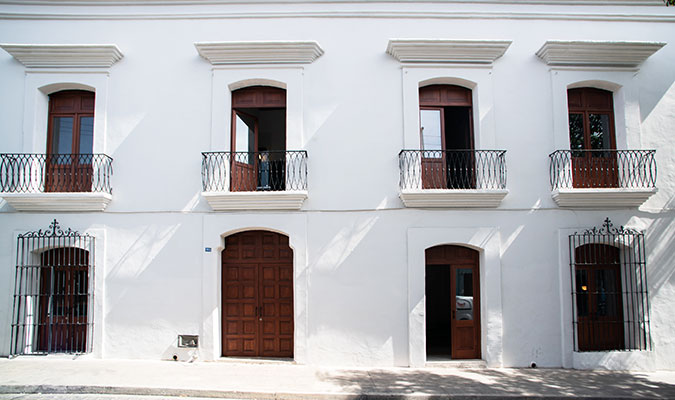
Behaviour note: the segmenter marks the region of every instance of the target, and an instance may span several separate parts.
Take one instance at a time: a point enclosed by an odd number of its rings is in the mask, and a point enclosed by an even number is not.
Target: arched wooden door
[[[425,251],[426,264],[425,279],[427,360],[434,357],[458,359],[479,359],[481,355],[480,334],[480,315],[479,254],[476,250],[464,247],[451,245],[443,245],[430,248]]]
[[[225,240],[225,248],[222,253],[222,356],[271,357],[293,357],[294,318],[293,307],[293,253],[286,236],[276,233],[264,231],[248,231],[228,236]]]

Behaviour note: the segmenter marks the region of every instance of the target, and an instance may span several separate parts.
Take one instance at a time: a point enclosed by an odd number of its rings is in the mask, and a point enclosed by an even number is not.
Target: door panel
[[[420,133],[422,148],[421,166],[422,172],[422,189],[443,189],[447,188],[447,173],[444,148],[445,150],[444,125],[444,112],[443,108],[424,108],[420,109]]]
[[[452,296],[455,300],[452,304],[453,309],[451,322],[452,330],[452,359],[478,358],[480,353],[478,345],[478,336],[477,319],[473,317],[477,311],[478,298],[475,296],[478,276],[475,272],[475,265],[451,265],[451,276],[453,280],[451,284]]]
[[[223,356],[280,357],[293,357],[293,310],[292,251],[288,246],[288,238],[275,233],[259,231],[253,231],[232,235],[226,239],[226,249],[222,252],[223,272],[223,317]],[[232,295],[228,294],[232,289]]]

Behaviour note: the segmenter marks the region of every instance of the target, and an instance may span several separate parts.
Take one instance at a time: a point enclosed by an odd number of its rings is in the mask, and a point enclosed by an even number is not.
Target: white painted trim
[[[0,46],[17,60],[27,67],[32,68],[87,68],[98,67],[109,68],[123,57],[119,48],[114,44],[74,44],[70,45],[60,44],[0,44]]]
[[[539,0],[453,0],[449,1],[437,0],[369,0],[373,3],[397,3],[402,4],[409,3],[413,4],[421,2],[430,3],[439,3],[504,4],[551,5],[592,5],[625,6],[663,6],[663,2],[656,0]],[[0,4],[35,5],[82,5],[89,6],[112,5],[155,5],[159,6],[172,5],[182,5],[205,4],[209,5],[228,4],[240,4],[243,0],[98,0],[94,1],[90,0],[2,0]],[[355,0],[251,0],[246,3],[255,4],[302,4],[351,3]]]
[[[559,41],[549,40],[535,53],[550,66],[589,66],[636,67],[643,63],[650,56],[663,47],[667,43],[659,42],[613,41]]]
[[[657,192],[656,188],[637,189],[617,188],[580,188],[576,189],[557,189],[552,191],[552,199],[561,207],[601,208],[619,208],[638,207],[644,203],[647,199]]]
[[[489,19],[579,21],[655,22],[668,23],[675,22],[675,16],[661,13],[652,14],[623,12],[615,13],[575,13],[484,11],[439,11],[435,12],[419,11],[403,11],[356,10],[352,11],[288,11],[232,12],[156,12],[98,13],[84,12],[80,13],[10,12],[0,12],[0,19],[25,20],[140,20],[203,19],[236,19],[275,18],[282,19],[305,18],[359,18],[408,19],[412,18],[454,20],[482,20]]]
[[[400,62],[423,63],[464,63],[491,64],[498,58],[502,56],[511,44],[510,40],[467,40],[445,39],[390,39],[386,51]]]
[[[498,227],[452,228],[438,228],[414,227],[407,230],[408,268],[408,322],[409,366],[414,367],[422,367],[426,366],[425,293],[425,249],[442,244],[466,245],[480,251],[479,257],[481,309],[481,355],[489,367],[501,367],[503,363],[503,318],[501,285],[502,287],[500,236]]]
[[[312,63],[325,52],[316,41],[244,41],[242,42],[199,42],[194,44],[199,54],[213,65],[234,64],[279,64],[290,63],[307,64]]]
[[[495,208],[499,206],[504,198],[508,193],[508,189],[497,189],[493,190],[485,189],[420,189],[418,190],[403,190],[400,194],[400,198],[406,207],[435,208],[451,208],[455,207],[466,208]]]
[[[299,210],[308,195],[307,191],[280,191],[276,192],[202,192],[202,195],[207,201],[213,210],[218,211],[243,210]]]
[[[9,204],[18,211],[76,211],[80,212],[93,211],[104,211],[112,199],[112,194],[98,192],[92,193],[78,193],[0,193],[0,196]]]

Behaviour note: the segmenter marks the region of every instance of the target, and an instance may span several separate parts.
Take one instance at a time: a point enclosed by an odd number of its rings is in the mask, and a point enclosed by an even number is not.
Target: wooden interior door
[[[580,351],[595,351],[618,350],[624,349],[624,336],[621,277],[619,255],[619,249],[612,246],[597,244],[591,244],[580,247],[575,250],[576,263],[575,272],[575,280],[577,299],[577,336]]]
[[[569,128],[573,184],[574,188],[607,188],[618,187],[618,167],[614,129],[613,96],[611,92],[594,88],[568,89]]]
[[[54,353],[64,352],[73,353],[82,353],[86,351],[88,319],[88,251],[77,248],[58,248],[46,251],[41,256],[39,316],[38,335],[38,351]]]
[[[441,107],[420,107],[420,130],[421,146],[422,150],[421,155],[421,163],[422,189],[443,189],[447,188],[447,173],[445,151],[445,142],[444,109]]]
[[[294,332],[292,251],[288,245],[288,237],[276,233],[261,231],[249,231],[226,237],[226,247],[222,254],[222,356],[273,357],[292,358]]]
[[[95,93],[83,91],[63,91],[50,95],[47,149],[48,149],[45,168],[45,191],[54,192],[91,192],[93,172],[93,134]]]
[[[231,179],[231,191],[256,191],[258,179],[258,155],[257,151],[258,127],[258,121],[255,117],[240,111],[233,110],[232,117],[232,141],[231,166],[232,170]]]

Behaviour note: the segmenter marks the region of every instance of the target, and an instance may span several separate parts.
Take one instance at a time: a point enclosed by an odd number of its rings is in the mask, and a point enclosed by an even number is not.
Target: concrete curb
[[[546,400],[565,400],[581,398],[589,400],[603,400],[636,399],[634,396],[609,397],[597,396],[572,396],[528,395],[488,394],[464,395],[410,393],[406,394],[384,393],[288,393],[266,392],[249,392],[191,389],[182,389],[112,386],[58,385],[0,385],[0,394],[64,394],[87,395],[120,395],[186,397],[239,399],[274,400],[414,400],[492,400],[506,398],[513,400],[537,399]],[[640,399],[662,399],[659,397],[640,397]]]

